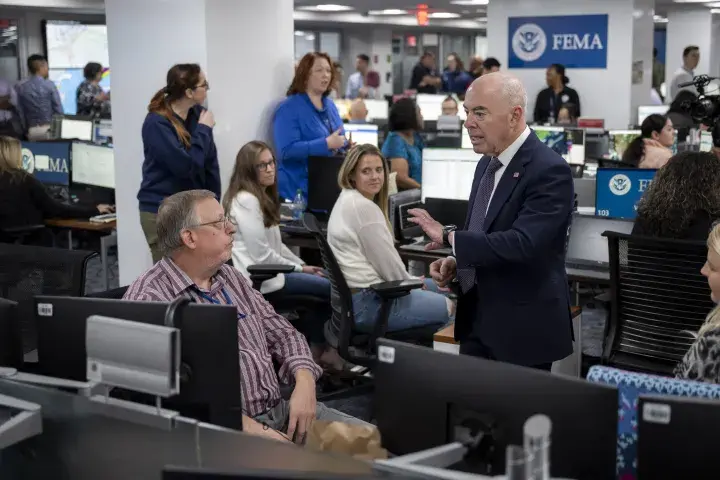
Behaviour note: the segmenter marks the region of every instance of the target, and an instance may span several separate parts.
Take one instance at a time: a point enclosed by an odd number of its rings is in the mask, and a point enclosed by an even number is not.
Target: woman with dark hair
[[[283,243],[279,226],[280,216],[280,201],[277,189],[276,164],[272,151],[268,145],[259,141],[251,141],[242,147],[238,153],[229,185],[222,202],[225,211],[237,226],[235,231],[232,252],[233,266],[249,279],[248,267],[252,265],[272,264],[293,266],[295,271],[289,274],[281,274],[264,282],[260,288],[260,293],[278,295],[299,295],[317,297],[322,305],[309,313],[302,323],[307,326],[305,330],[315,358],[320,364],[329,364],[334,368],[342,368],[343,363],[335,350],[325,350],[324,326],[332,314],[330,303],[331,286],[320,267],[310,266],[294,254]]]
[[[142,129],[142,136],[145,156],[142,171],[142,182],[138,195],[141,224],[155,263],[163,257],[157,247],[156,219],[158,207],[164,198],[184,190],[203,189],[213,191],[219,200],[221,193],[220,175],[217,153],[212,130],[215,124],[213,113],[200,106],[205,102],[209,88],[205,75],[198,64],[179,64],[172,67],[167,74],[166,85],[152,97]]]
[[[344,133],[342,120],[334,103],[328,96],[334,87],[337,73],[329,56],[325,53],[307,53],[298,64],[292,83],[287,92],[287,97],[279,106],[274,114],[273,129],[274,142],[278,158],[278,186],[281,199],[293,199],[299,190],[307,198],[308,186],[308,157],[313,156],[329,156],[343,152],[347,144]]]
[[[546,70],[546,82],[548,87],[538,93],[535,106],[533,119],[535,123],[555,123],[559,117],[560,108],[564,104],[572,103],[575,107],[575,112],[577,117],[581,116],[580,100],[577,92],[566,85],[571,81],[565,74],[565,66],[558,64],[553,64]]]
[[[457,94],[458,96],[463,97],[467,89],[473,81],[473,77],[465,70],[464,65],[457,53],[453,52],[447,56],[447,66],[442,75],[442,80],[443,84],[442,88],[444,92]]]
[[[713,154],[706,152],[683,152],[673,157],[657,174],[638,204],[638,213],[632,233],[635,234],[676,239],[701,240],[706,239],[713,224],[720,216],[720,160]]]
[[[382,154],[390,163],[391,171],[397,173],[396,180],[399,190],[407,189],[420,188],[422,180],[422,152],[424,148],[424,143],[419,133],[423,128],[423,118],[414,100],[410,98],[402,98],[393,104],[390,110],[388,125],[390,131],[382,147]]]
[[[671,148],[675,140],[675,130],[672,121],[664,115],[652,114],[647,117],[643,122],[641,128],[641,135],[630,142],[622,156],[622,162],[626,164],[640,168],[656,169],[662,167],[669,161],[672,156]]]
[[[564,125],[572,125],[576,124],[577,120],[576,108],[574,104],[570,103],[565,103],[560,107],[556,121],[557,124]]]
[[[109,95],[105,93],[99,84],[102,78],[103,68],[101,64],[93,62],[89,62],[84,68],[84,76],[85,80],[78,86],[76,93],[77,115],[82,116],[109,116],[110,112],[110,108]]]

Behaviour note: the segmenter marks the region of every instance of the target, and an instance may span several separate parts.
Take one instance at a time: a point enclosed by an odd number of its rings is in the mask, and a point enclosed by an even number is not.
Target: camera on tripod
[[[678,85],[679,88],[694,86],[698,93],[697,98],[692,100],[683,102],[681,106],[685,111],[689,112],[694,121],[713,127],[720,119],[720,95],[716,94],[710,95],[705,94],[705,88],[709,85],[712,80],[718,79],[707,75],[700,75],[693,78],[693,81],[684,83]]]

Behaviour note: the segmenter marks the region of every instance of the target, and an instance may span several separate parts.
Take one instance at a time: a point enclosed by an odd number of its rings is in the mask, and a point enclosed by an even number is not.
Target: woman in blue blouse
[[[388,124],[390,131],[382,147],[382,153],[388,160],[391,166],[391,170],[397,174],[396,178],[398,189],[403,190],[420,188],[422,180],[422,152],[424,148],[424,144],[419,132],[423,127],[423,118],[414,100],[410,98],[402,98],[393,104],[390,110]]]
[[[346,145],[342,121],[335,105],[328,97],[333,87],[336,73],[333,68],[331,59],[326,53],[307,53],[298,64],[293,81],[287,92],[287,97],[279,106],[275,113],[273,125],[274,142],[278,158],[278,188],[281,199],[293,199],[299,189],[307,199],[308,183],[308,156],[329,156],[343,152]]]

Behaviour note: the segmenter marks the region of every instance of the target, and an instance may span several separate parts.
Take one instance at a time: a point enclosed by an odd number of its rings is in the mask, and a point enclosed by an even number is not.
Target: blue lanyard
[[[204,293],[198,289],[196,289],[197,293],[205,300],[213,304],[220,305],[221,303],[220,301]],[[224,288],[222,288],[221,291],[225,300],[227,305],[233,305],[233,304],[228,294]]]

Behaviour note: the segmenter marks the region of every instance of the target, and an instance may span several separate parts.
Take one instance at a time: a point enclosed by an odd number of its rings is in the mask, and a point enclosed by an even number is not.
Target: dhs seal
[[[613,176],[610,180],[609,185],[610,191],[615,195],[620,196],[625,195],[631,191],[632,183],[629,177],[623,174],[618,174]]]
[[[544,53],[547,47],[547,38],[545,33],[541,27],[533,23],[520,25],[514,33],[512,39],[512,48],[515,55],[521,60],[527,62],[531,62],[540,58]]]
[[[32,174],[34,172],[35,164],[34,153],[33,155],[32,151],[26,148],[22,148],[22,168],[27,172]]]

